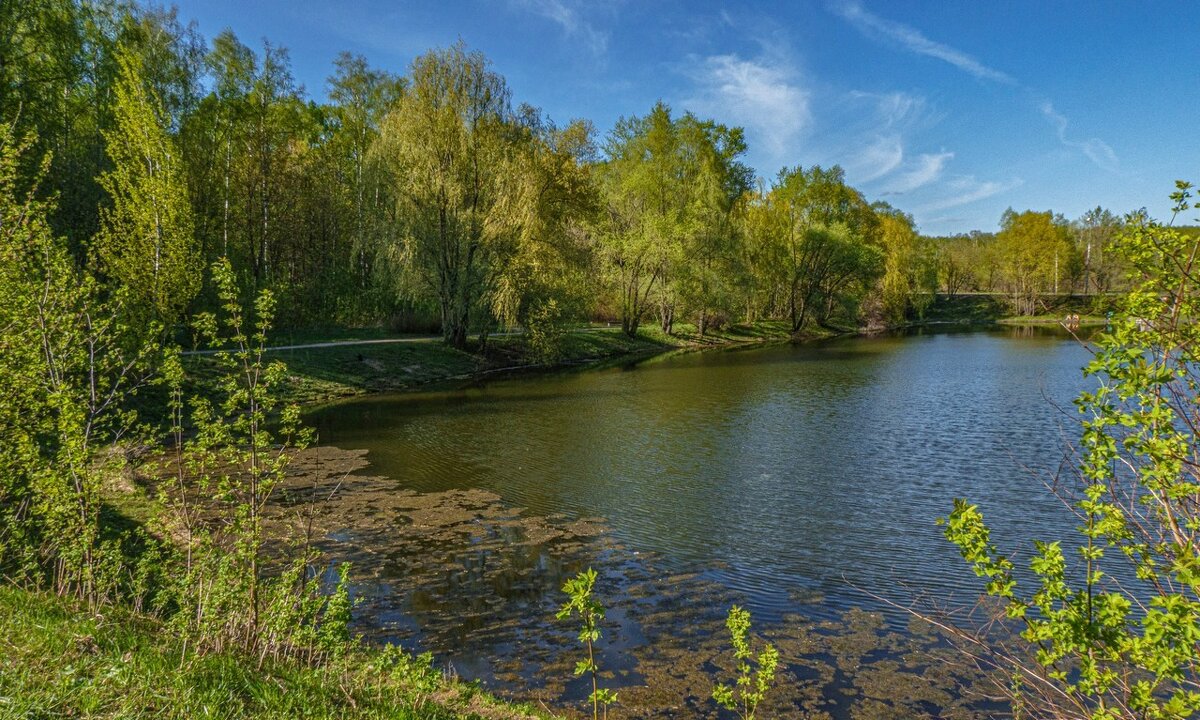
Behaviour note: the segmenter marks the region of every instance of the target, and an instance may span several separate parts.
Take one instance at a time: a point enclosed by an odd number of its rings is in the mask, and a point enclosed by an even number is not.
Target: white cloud
[[[901,165],[904,159],[904,148],[900,135],[892,134],[875,138],[846,160],[847,169],[859,182],[866,183],[883,177],[891,173]]]
[[[924,98],[904,92],[872,93],[853,91],[847,96],[850,101],[841,114],[845,116],[836,120],[831,125],[835,133],[847,139],[843,149],[836,152],[835,159],[844,166],[853,182],[866,184],[878,181],[883,195],[903,194],[934,182],[939,179],[948,161],[955,155],[951,152],[912,154],[909,150],[912,136],[936,124],[940,119],[928,111]],[[863,102],[870,104],[864,109]]]
[[[579,5],[572,0],[513,0],[516,6],[546,18],[560,25],[568,38],[577,38],[595,54],[602,54],[607,50],[608,35],[598,30],[583,17]]]
[[[888,182],[884,195],[896,195],[910,192],[934,182],[940,178],[945,168],[946,163],[954,157],[954,152],[942,152],[931,154],[922,154],[916,157],[907,170]]]
[[[689,73],[697,86],[697,96],[685,102],[685,107],[728,123],[745,127],[751,146],[764,146],[768,154],[776,161],[793,162],[797,154],[795,145],[810,128],[812,120],[810,105],[811,93],[799,83],[796,72],[787,62],[767,60],[745,60],[734,54],[704,57]]]
[[[842,2],[833,2],[830,8],[865,34],[882,36],[900,45],[911,52],[941,60],[980,79],[1012,85],[1017,84],[1016,80],[1004,72],[989,67],[964,52],[925,37],[921,32],[906,25],[882,18],[864,9],[857,0],[846,0]]]
[[[950,46],[931,40],[918,30],[909,26],[877,16],[864,8],[859,0],[830,0],[830,9],[849,22],[865,35],[890,40],[912,53],[939,59],[979,79],[991,81],[1019,88],[1024,87],[1017,79],[999,70],[989,67],[970,55]],[[1042,113],[1055,126],[1059,140],[1064,146],[1079,150],[1098,167],[1109,172],[1117,172],[1119,164],[1116,154],[1110,146],[1098,138],[1093,138],[1083,141],[1074,141],[1066,138],[1066,129],[1069,123],[1066,117],[1056,111],[1050,101],[1044,100],[1039,106]],[[1023,88],[1028,93],[1033,93],[1027,88]]]
[[[922,213],[935,212],[976,202],[1013,189],[1023,184],[1023,180],[1016,178],[1005,182],[995,181],[978,181],[972,176],[960,176],[948,182],[947,187],[953,194],[923,206],[919,209]]]
[[[1059,140],[1065,146],[1082,151],[1097,167],[1110,172],[1117,172],[1119,164],[1116,154],[1110,146],[1097,138],[1093,138],[1083,141],[1071,141],[1066,136],[1066,132],[1069,122],[1067,118],[1055,110],[1051,102],[1045,100],[1040,107],[1041,112],[1056,128]]]

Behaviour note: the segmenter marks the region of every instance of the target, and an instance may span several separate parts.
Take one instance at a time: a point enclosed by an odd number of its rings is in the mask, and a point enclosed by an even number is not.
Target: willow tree
[[[596,286],[592,279],[593,254],[587,229],[599,206],[598,192],[592,177],[592,160],[595,153],[590,123],[578,120],[561,128],[542,118],[538,110],[524,105],[512,130],[514,141],[501,182],[498,214],[505,226],[494,237],[483,288],[492,319],[504,327],[523,326],[531,354],[545,361],[557,357],[564,326],[587,312]]]
[[[95,244],[104,272],[129,294],[130,307],[143,318],[168,324],[174,321],[199,289],[198,250],[194,235],[192,210],[187,193],[183,166],[173,139],[166,133],[166,115],[156,95],[143,83],[141,58],[129,52],[118,53],[119,74],[114,89],[115,128],[105,133],[112,169],[100,176],[100,184],[112,199],[112,207],[102,210],[102,228]]]
[[[799,332],[811,318],[823,323],[841,306],[854,305],[883,271],[884,254],[878,242],[879,218],[858,192],[844,183],[841,169],[835,166],[827,171],[819,167],[783,169],[769,191],[759,193],[748,212],[748,229],[759,236],[751,239],[751,245],[758,248],[754,269],[765,275],[760,282],[774,286],[780,313],[790,320],[793,332]]]
[[[911,217],[882,203],[877,203],[875,209],[880,221],[880,240],[885,256],[884,270],[879,289],[879,298],[884,316],[891,322],[901,321],[912,315],[920,316],[932,301],[938,285],[938,264],[932,243],[917,234]]]
[[[413,60],[407,90],[383,121],[372,155],[384,175],[395,205],[394,234],[385,244],[383,257],[397,270],[405,291],[419,298],[432,298],[438,305],[444,340],[453,347],[464,348],[473,317],[480,307],[490,255],[495,241],[509,230],[500,192],[510,155],[510,93],[505,82],[480,52],[468,52],[461,43],[444,50],[431,51]]]

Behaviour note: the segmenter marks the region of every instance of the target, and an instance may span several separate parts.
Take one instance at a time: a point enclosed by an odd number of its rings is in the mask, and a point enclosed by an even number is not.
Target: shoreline
[[[825,338],[844,333],[812,333],[793,335],[786,323],[768,322],[735,326],[700,336],[683,325],[670,337],[656,329],[644,329],[635,337],[629,337],[616,328],[584,328],[567,331],[560,358],[550,362],[531,359],[519,333],[491,337],[484,353],[455,350],[433,338],[393,338],[305,344],[271,348],[268,353],[286,363],[289,377],[284,399],[308,410],[341,400],[392,393],[414,392],[460,386],[489,379],[585,371],[623,363],[638,363],[666,355],[763,346]],[[214,367],[210,354],[192,353],[184,357],[194,393],[208,394]]]
[[[280,343],[267,351],[288,365],[288,382],[283,397],[306,410],[348,398],[456,387],[489,379],[602,369],[613,364],[638,363],[667,355],[817,341],[835,337],[866,336],[928,328],[980,329],[1021,326],[1061,326],[1065,315],[1078,315],[1078,327],[1103,327],[1107,321],[1087,298],[1059,298],[1046,313],[1030,316],[1010,316],[1003,297],[991,295],[938,295],[920,319],[894,324],[851,328],[817,327],[795,334],[787,321],[770,320],[729,326],[700,335],[691,324],[679,323],[670,336],[648,323],[632,338],[613,326],[581,326],[564,332],[556,360],[534,358],[519,330],[492,334],[481,350],[478,338],[463,351],[442,344],[440,337],[424,334],[400,335],[377,328],[311,328],[279,332],[274,339]],[[193,394],[210,394],[215,366],[209,352],[195,351],[184,354]]]

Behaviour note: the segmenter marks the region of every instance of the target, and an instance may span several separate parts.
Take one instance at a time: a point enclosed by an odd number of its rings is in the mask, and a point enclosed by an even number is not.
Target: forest
[[[797,164],[775,172],[746,166],[744,131],[659,103],[604,130],[581,118],[561,125],[512,95],[503,77],[483,55],[460,44],[418,56],[403,75],[372,67],[364,57],[344,53],[333,60],[326,87],[308,91],[293,80],[287,49],[267,42],[252,48],[227,30],[208,40],[173,10],[132,5],[63,2],[7,3],[0,69],[0,110],[9,144],[29,142],[14,186],[50,200],[48,226],[64,243],[73,264],[110,292],[125,289],[129,308],[171,329],[216,304],[209,267],[226,257],[245,296],[269,288],[278,300],[278,322],[285,327],[383,326],[398,331],[439,331],[451,346],[464,348],[468,336],[521,327],[546,343],[571,324],[607,320],[634,334],[647,321],[670,333],[679,320],[699,329],[761,319],[787,320],[795,333],[814,326],[890,326],[917,319],[937,294],[984,293],[1003,295],[1015,314],[1038,314],[1043,295],[1107,293],[1121,275],[1105,248],[1125,219],[1099,207],[1072,221],[1051,212],[1007,211],[997,232],[947,238],[922,236],[909,216],[848,186],[842,168]]]

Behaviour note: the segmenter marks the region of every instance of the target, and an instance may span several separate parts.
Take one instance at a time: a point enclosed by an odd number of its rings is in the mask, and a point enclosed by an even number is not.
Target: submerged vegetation
[[[746,163],[743,130],[658,103],[600,136],[586,119],[557,126],[535,108],[514,102],[504,77],[462,43],[418,56],[403,78],[339,55],[324,103],[308,98],[292,77],[286,50],[267,43],[258,54],[227,29],[209,42],[170,11],[128,3],[48,0],[3,4],[0,17],[0,289],[0,712],[12,716],[524,717],[526,710],[500,705],[394,646],[370,650],[352,636],[351,565],[333,565],[317,548],[316,506],[341,488],[298,487],[289,471],[314,440],[295,403],[520,364],[548,364],[645,350],[900,325],[934,316],[968,297],[968,314],[1101,314],[1123,293],[1089,370],[1102,387],[1078,399],[1084,416],[1080,495],[1072,498],[1082,523],[1081,581],[1058,543],[1039,543],[1031,567],[1038,589],[1021,595],[1014,562],[995,547],[976,507],[956,503],[946,528],[1016,631],[1000,645],[959,628],[952,636],[987,670],[996,670],[1016,712],[1044,717],[1187,717],[1200,710],[1197,479],[1195,235],[1097,207],[1072,223],[1051,212],[1006,212],[996,235],[924,238],[911,217],[848,186],[841,167],[789,166],[764,183]],[[753,653],[748,612],[735,605],[728,614],[736,680],[711,690],[716,703],[748,720],[769,700],[784,661],[775,641]],[[413,365],[404,347],[270,352],[274,339],[317,326],[438,333],[443,342]],[[590,569],[567,583],[560,618],[577,617],[594,718],[616,703],[596,653],[603,613]],[[818,637],[786,638],[796,664]],[[927,695],[959,710],[944,677]],[[1179,213],[1198,207],[1183,183],[1175,196]],[[1117,552],[1133,566],[1126,575],[1106,569]]]

